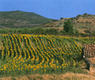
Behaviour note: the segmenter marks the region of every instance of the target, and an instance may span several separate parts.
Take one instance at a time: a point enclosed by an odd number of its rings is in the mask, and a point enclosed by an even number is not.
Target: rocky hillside
[[[51,22],[53,20],[51,19],[46,18],[34,13],[30,12],[14,11],[9,11],[11,12],[0,12],[0,27],[32,27],[33,26],[42,24]]]
[[[53,28],[59,27],[59,28],[64,26],[64,22],[67,20],[71,20],[73,24],[74,28],[75,29],[79,31],[79,33],[89,33],[89,31],[92,32],[92,31],[95,32],[95,15],[86,14],[85,12],[85,14],[76,16],[77,17],[69,18],[61,18],[60,20],[50,23],[49,23],[44,26],[49,27],[55,27]],[[62,27],[61,29],[63,29]]]

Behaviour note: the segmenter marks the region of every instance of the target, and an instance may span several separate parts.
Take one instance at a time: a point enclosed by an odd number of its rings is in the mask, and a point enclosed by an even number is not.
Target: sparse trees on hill
[[[68,33],[73,33],[73,26],[71,21],[70,20],[66,20],[68,21],[64,22],[64,31]]]

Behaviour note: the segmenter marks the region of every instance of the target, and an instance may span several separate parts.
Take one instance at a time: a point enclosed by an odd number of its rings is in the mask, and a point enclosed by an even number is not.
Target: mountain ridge
[[[53,21],[53,19],[51,19],[44,17],[32,12],[28,12],[18,11],[2,11],[4,12],[0,12],[0,27],[30,27],[42,24],[48,23]]]

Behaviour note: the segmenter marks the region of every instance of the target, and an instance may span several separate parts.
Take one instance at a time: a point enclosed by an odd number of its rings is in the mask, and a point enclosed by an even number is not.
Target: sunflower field
[[[76,67],[80,65],[80,64],[79,60],[81,59],[82,51],[82,43],[85,43],[89,41],[88,38],[83,38],[69,37],[63,36],[45,35],[39,35],[21,34],[1,34],[0,37],[0,74],[4,74],[9,73],[10,75],[11,71],[13,73],[22,72],[39,73],[51,73],[64,72],[65,69]]]

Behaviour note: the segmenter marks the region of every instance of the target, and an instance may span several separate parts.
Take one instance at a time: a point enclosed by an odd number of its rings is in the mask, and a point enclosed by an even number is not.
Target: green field
[[[79,72],[83,71],[81,69],[82,53],[82,50],[83,44],[87,44],[92,42],[92,40],[94,44],[94,36],[91,41],[90,39],[89,41],[89,37],[72,37],[64,36],[46,35],[39,35],[21,34],[1,34],[0,37],[0,74],[2,75],[6,74],[7,75],[21,74],[21,73],[25,74],[27,73],[31,74],[38,73],[42,74],[45,73],[56,73],[73,72]]]

